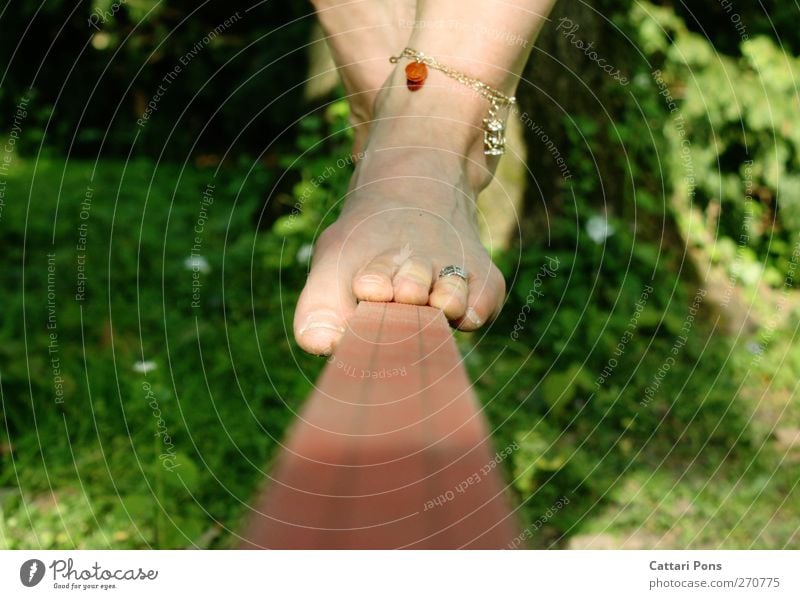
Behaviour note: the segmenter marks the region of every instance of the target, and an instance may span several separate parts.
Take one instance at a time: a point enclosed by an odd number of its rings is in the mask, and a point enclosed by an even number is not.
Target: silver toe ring
[[[458,266],[453,265],[449,265],[442,268],[438,276],[439,279],[451,276],[456,276],[461,278],[466,282],[468,279],[467,272],[462,268]]]

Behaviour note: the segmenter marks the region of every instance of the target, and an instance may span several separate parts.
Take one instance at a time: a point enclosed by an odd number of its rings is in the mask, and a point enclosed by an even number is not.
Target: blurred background
[[[307,2],[67,1],[9,2],[0,10],[0,229],[2,318],[0,322],[0,548],[138,548],[229,547],[285,431],[326,361],[300,352],[291,335],[291,320],[316,234],[335,217],[352,169],[347,107]],[[560,1],[537,43],[519,89],[520,112],[497,183],[482,197],[484,236],[510,287],[500,318],[483,331],[456,336],[499,447],[514,447],[501,468],[531,546],[541,548],[800,548],[800,408],[798,404],[800,295],[800,38],[798,6],[787,2]]]

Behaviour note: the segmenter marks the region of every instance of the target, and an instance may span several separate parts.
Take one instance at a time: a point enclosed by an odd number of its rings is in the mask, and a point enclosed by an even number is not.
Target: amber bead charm
[[[428,72],[427,66],[422,62],[411,62],[405,67],[405,72],[407,79],[407,86],[410,91],[417,91],[422,87],[425,80],[427,78]]]

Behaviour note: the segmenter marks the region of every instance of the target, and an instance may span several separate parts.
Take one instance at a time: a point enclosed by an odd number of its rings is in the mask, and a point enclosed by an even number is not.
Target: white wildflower
[[[589,237],[597,244],[601,244],[609,237],[614,234],[615,230],[612,224],[610,224],[605,216],[595,215],[589,218],[586,224],[586,231]]]
[[[155,370],[157,368],[157,364],[153,361],[138,361],[133,364],[133,370],[138,373],[146,374],[151,371]]]
[[[188,270],[199,272],[206,275],[211,269],[210,265],[205,257],[200,255],[193,254],[184,259],[184,267]]]
[[[296,254],[296,261],[300,264],[304,265],[308,264],[313,252],[313,245],[308,243],[301,245]]]

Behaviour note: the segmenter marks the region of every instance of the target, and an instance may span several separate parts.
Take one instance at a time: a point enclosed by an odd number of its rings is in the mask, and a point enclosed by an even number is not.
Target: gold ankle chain
[[[391,56],[389,60],[393,65],[403,58],[407,58],[413,61],[406,67],[407,85],[410,91],[416,91],[421,88],[427,76],[427,67],[439,71],[472,89],[491,102],[487,118],[483,119],[484,133],[485,154],[495,156],[504,155],[506,142],[505,133],[505,123],[499,116],[502,109],[509,108],[516,103],[516,98],[507,95],[483,82],[440,63],[434,58],[411,48],[407,47],[397,56]]]

